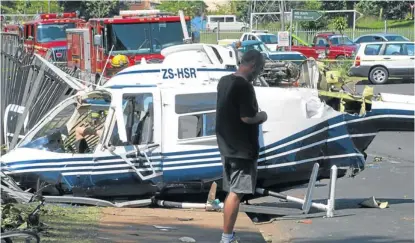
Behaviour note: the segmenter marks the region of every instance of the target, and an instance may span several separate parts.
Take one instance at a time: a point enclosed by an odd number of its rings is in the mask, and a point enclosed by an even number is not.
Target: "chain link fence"
[[[239,39],[244,32],[240,31],[229,31],[219,30],[218,32],[208,31],[202,31],[200,41],[202,43],[213,44],[217,44],[217,40],[226,39]],[[294,32],[298,37],[307,42],[311,43],[315,34],[319,32],[334,32],[338,33],[338,31],[332,30],[295,30]],[[354,32],[354,38],[353,37],[353,29],[346,29],[343,34],[347,36],[352,40],[360,36],[365,34],[384,33],[384,30],[374,29],[356,29]],[[414,30],[410,28],[392,28],[388,29],[386,33],[403,35],[413,41],[415,39]],[[267,28],[261,30],[266,30],[270,33],[277,34],[280,29],[274,28]]]

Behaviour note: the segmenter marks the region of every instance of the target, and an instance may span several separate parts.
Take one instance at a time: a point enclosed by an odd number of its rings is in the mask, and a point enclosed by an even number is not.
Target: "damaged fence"
[[[76,92],[76,89],[67,82],[48,65],[45,65],[45,60],[40,58],[32,53],[25,50],[16,34],[5,33],[1,33],[1,78],[0,82],[1,94],[0,116],[2,124],[0,131],[0,142],[2,149],[2,154],[8,150],[13,148],[26,132],[30,130],[42,117],[61,101]],[[69,75],[73,75],[70,70],[62,70]],[[52,53],[48,53],[46,59],[47,61]]]

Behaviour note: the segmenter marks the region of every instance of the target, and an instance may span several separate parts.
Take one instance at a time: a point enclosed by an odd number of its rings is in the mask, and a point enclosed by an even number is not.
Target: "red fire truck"
[[[17,24],[5,24],[2,31],[8,33],[14,33],[19,35],[20,36],[21,36],[23,31],[21,30],[21,26]]]
[[[45,57],[48,50],[52,49],[52,55],[51,57],[53,61],[66,62],[66,50],[67,46],[66,39],[66,29],[70,28],[74,28],[80,23],[85,22],[85,20],[79,18],[79,12],[74,12],[72,13],[48,14],[40,14],[35,19],[24,23],[23,35],[24,47],[29,51],[33,51],[44,57]]]
[[[111,18],[100,18],[90,19],[85,27],[67,30],[68,55],[68,68],[79,70],[79,78],[87,81],[97,83],[102,77],[109,78],[126,67],[138,64],[145,58],[147,62],[160,62],[164,59],[160,53],[163,48],[174,45],[183,44],[184,40],[188,38],[188,34],[190,30],[190,18],[179,13],[179,16],[167,13],[163,13],[158,10],[139,10],[135,11],[121,11],[119,16]]]

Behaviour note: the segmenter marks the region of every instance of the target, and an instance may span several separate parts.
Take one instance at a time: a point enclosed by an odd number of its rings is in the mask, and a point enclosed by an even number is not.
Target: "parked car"
[[[401,35],[393,34],[381,33],[377,33],[375,34],[371,34],[363,35],[359,37],[354,40],[354,43],[358,44],[362,43],[373,42],[379,42],[398,41],[409,41],[409,39]]]
[[[268,58],[272,60],[279,61],[290,61],[298,65],[300,65],[308,58],[300,52],[292,51],[287,52],[289,51],[284,52],[278,51],[273,51],[269,50],[263,42],[254,40],[248,40],[246,41],[242,41],[241,43],[241,47],[237,50],[243,53],[244,53],[248,51],[248,50],[255,49],[259,51],[265,55]],[[235,46],[235,43],[231,44]]]
[[[351,68],[350,73],[352,76],[363,77],[367,77],[374,84],[385,84],[390,77],[414,78],[415,55],[414,54],[414,42],[404,41],[392,41],[388,42],[379,42],[361,43],[356,55],[354,64]]]
[[[239,31],[244,32],[248,30],[249,29],[249,25],[243,22],[241,22],[237,21],[236,15],[207,15],[206,18],[206,30],[215,32],[219,29],[221,32],[222,30],[229,31]],[[218,27],[218,23],[219,21],[219,25]]]
[[[253,30],[255,31],[243,33],[240,39],[240,41],[252,40],[261,41],[267,46],[269,50],[276,51],[278,48],[278,38],[275,34],[269,33],[265,30],[263,31]]]
[[[297,51],[303,53],[305,56],[310,57],[317,58],[319,54],[324,53],[328,59],[339,59],[350,58],[354,56],[356,49],[356,44],[352,41],[345,35],[339,35],[332,32],[324,33],[318,33],[314,36],[312,46],[297,45],[293,45],[291,48],[292,51]]]

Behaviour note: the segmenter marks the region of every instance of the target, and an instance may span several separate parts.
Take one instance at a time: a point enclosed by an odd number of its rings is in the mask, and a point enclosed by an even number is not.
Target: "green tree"
[[[379,15],[381,6],[375,2],[374,1],[366,0],[362,0],[356,4],[356,9],[360,12],[366,16],[377,16]]]
[[[175,14],[179,14],[178,13],[179,10],[183,10],[183,11],[185,15],[193,17],[199,13],[206,13],[207,5],[203,2],[205,1],[179,1],[175,0],[177,1],[162,1],[160,5],[158,5],[157,9],[164,11],[170,12]]]
[[[57,0],[45,1],[31,1],[25,0],[27,1],[2,1],[1,5],[1,9],[2,13],[9,14],[31,14],[44,13],[48,13],[50,7],[50,12],[52,13],[56,12],[60,12],[63,10],[60,6]]]
[[[82,1],[60,1],[59,4],[63,8],[65,12],[69,12],[80,11],[80,15],[85,17],[87,19],[97,17],[95,18],[102,17],[111,17],[115,15],[118,15],[120,10],[127,9],[127,5],[122,1],[117,0],[105,1],[88,1],[84,0]]]
[[[84,2],[85,6],[85,10],[88,15],[89,16],[85,16],[88,18],[92,17],[97,18],[109,17],[110,13],[116,11],[117,6],[119,1],[113,0],[109,1],[88,1]]]
[[[333,20],[333,25],[336,30],[340,32],[341,35],[343,35],[344,31],[347,27],[347,22],[345,18],[343,17],[338,17]]]
[[[322,13],[322,17],[316,21],[303,21],[299,22],[300,26],[304,29],[309,30],[318,30],[326,28],[328,24],[327,16]],[[322,6],[322,2],[321,2],[317,0],[308,0],[302,5],[301,9],[308,10],[321,10]]]
[[[380,18],[378,19],[405,19],[406,14],[410,12],[410,4],[414,2],[401,0],[399,1],[382,1],[360,0],[356,5],[356,9],[360,12],[367,16],[375,16]]]

